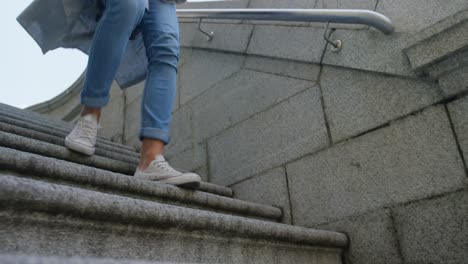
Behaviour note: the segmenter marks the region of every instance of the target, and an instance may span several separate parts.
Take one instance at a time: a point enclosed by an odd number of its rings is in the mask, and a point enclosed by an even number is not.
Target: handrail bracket
[[[326,42],[332,46],[331,51],[333,52],[337,52],[341,51],[341,50],[343,46],[343,42],[340,40],[332,40],[329,38],[328,31],[330,22],[327,22],[327,24],[324,33],[323,37]]]
[[[207,41],[211,41],[212,40],[214,36],[214,32],[210,31],[210,32],[204,30],[201,26],[202,18],[200,18],[198,22],[198,30],[201,32],[207,37]]]

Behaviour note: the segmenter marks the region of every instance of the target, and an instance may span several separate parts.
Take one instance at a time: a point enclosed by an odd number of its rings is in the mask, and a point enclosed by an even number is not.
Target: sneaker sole
[[[193,175],[186,175],[175,177],[170,178],[162,180],[154,180],[149,176],[139,175],[135,175],[135,178],[145,180],[149,180],[154,181],[160,183],[178,186],[181,187],[192,188],[196,188],[200,186],[201,178],[201,177],[195,174],[191,174]]]
[[[201,181],[201,177],[197,175],[182,175],[184,176],[175,177],[163,180],[159,180],[158,182],[177,186],[182,187],[188,187],[195,188],[199,186]]]
[[[93,147],[86,146],[82,144],[69,139],[67,136],[65,139],[65,146],[69,149],[85,155],[91,156],[94,154],[95,150],[95,148]]]

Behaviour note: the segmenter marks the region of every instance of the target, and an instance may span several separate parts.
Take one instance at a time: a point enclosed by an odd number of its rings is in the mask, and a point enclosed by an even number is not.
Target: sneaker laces
[[[81,132],[78,134],[81,139],[85,139],[89,141],[92,145],[93,144],[96,137],[96,132],[99,127],[99,125],[96,126],[92,121],[84,120],[86,119],[81,118],[78,122],[75,130]]]
[[[159,168],[160,170],[168,173],[174,175],[180,174],[180,172],[171,167],[167,161],[157,161],[159,162],[155,162],[154,164],[158,170]]]

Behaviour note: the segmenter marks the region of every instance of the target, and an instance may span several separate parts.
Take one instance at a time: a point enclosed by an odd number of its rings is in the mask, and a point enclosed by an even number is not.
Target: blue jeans
[[[95,33],[90,52],[85,80],[81,95],[81,104],[88,107],[101,108],[109,102],[109,91],[125,52],[130,37],[135,28],[139,27],[142,33],[148,61],[148,71],[141,108],[142,119],[139,137],[143,138],[156,139],[168,144],[170,140],[169,128],[176,91],[177,68],[179,60],[179,30],[175,4],[166,3],[159,0],[149,0],[149,10],[145,10],[145,0],[105,0],[105,9]]]

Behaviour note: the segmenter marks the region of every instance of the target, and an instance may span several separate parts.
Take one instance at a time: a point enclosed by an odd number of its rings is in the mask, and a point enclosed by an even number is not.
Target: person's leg
[[[105,2],[105,9],[102,17],[98,24],[93,40],[89,55],[88,63],[84,85],[81,94],[81,99],[82,109],[81,116],[75,127],[65,139],[65,146],[72,150],[88,155],[94,154],[99,120],[100,118],[101,108],[107,104],[109,100],[109,91],[121,61],[125,53],[128,42],[132,32],[141,21],[145,12],[145,0],[100,0]]]
[[[145,169],[157,154],[163,154],[164,146],[170,142],[169,128],[176,90],[177,69],[179,58],[179,30],[175,4],[165,3],[160,0],[150,0],[150,6],[142,21],[142,29],[148,61],[148,72],[141,109],[142,115],[142,122],[140,132],[140,138],[143,142],[139,169]]]
[[[109,91],[126,50],[127,45],[132,32],[141,21],[145,12],[145,4],[144,0],[103,0],[105,4],[105,10],[99,22],[95,33],[90,51],[84,84],[81,94],[81,103],[84,108],[81,114],[93,114],[99,116],[100,112],[100,108],[104,107],[109,102]]]
[[[142,124],[140,132],[140,138],[143,143],[139,166],[135,174],[137,178],[157,181],[168,184],[190,186],[198,186],[201,180],[200,176],[194,173],[179,172],[171,167],[165,160],[163,156],[164,146],[170,142],[169,128],[176,91],[177,70],[179,58],[179,31],[175,5],[158,0],[150,0],[150,6],[142,21],[142,29],[148,61],[148,74],[145,86],[141,110],[142,114]]]

